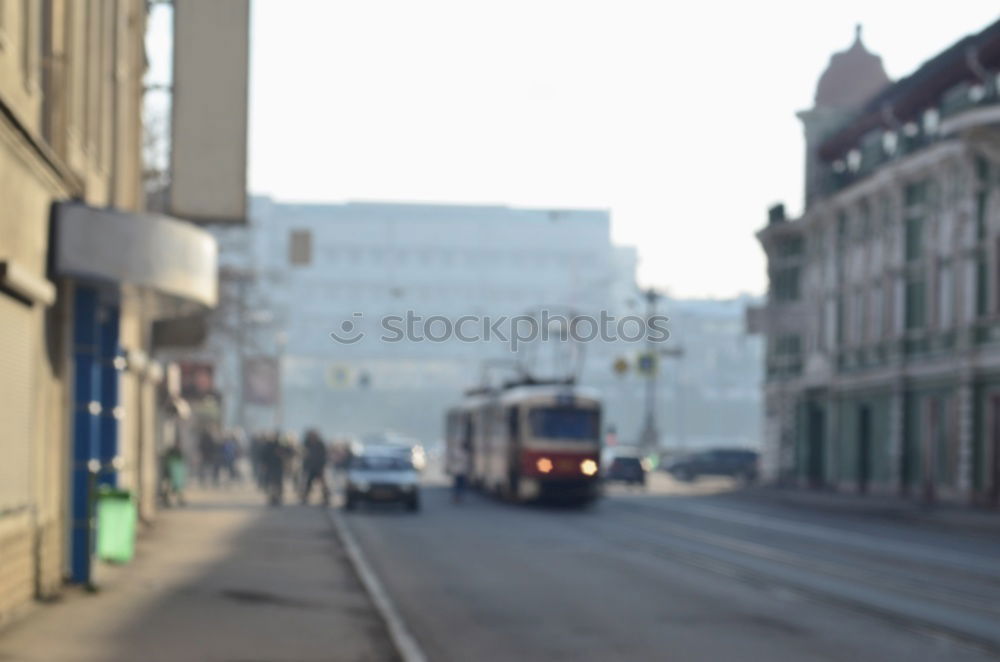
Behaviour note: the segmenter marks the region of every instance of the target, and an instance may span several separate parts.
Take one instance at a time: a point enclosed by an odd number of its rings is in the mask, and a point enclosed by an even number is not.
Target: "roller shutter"
[[[36,396],[32,371],[32,308],[4,294],[0,294],[0,513],[28,505],[30,498],[30,456],[32,440],[32,429],[33,403]]]

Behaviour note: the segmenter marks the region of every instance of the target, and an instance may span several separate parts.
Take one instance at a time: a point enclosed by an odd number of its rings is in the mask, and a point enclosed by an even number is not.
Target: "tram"
[[[461,457],[466,466],[468,480],[477,488],[513,501],[556,500],[587,503],[600,496],[601,418],[601,402],[596,392],[576,387],[570,382],[540,382],[526,379],[505,384],[499,388],[487,388],[469,392],[461,404],[448,411],[446,425],[446,451],[449,458]]]

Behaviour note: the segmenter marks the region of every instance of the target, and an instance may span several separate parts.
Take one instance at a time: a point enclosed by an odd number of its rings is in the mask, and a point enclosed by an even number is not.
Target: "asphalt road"
[[[431,660],[851,660],[994,660],[1000,653],[1000,538],[847,514],[823,512],[693,488],[687,494],[631,493],[617,488],[598,505],[584,511],[510,505],[473,494],[461,505],[452,505],[443,487],[425,488],[423,513],[415,515],[391,508],[368,508],[344,518],[419,644]]]

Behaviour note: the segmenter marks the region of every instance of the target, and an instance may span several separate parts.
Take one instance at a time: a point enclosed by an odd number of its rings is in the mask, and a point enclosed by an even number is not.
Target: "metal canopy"
[[[57,203],[55,211],[55,270],[58,275],[146,287],[167,295],[214,308],[217,301],[217,242],[211,234],[187,222],[161,215],[94,208],[80,203]]]

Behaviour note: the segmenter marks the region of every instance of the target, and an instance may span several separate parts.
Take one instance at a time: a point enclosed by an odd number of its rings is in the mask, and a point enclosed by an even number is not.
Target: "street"
[[[349,513],[316,505],[267,508],[263,494],[244,485],[193,491],[188,506],[167,510],[143,537],[135,564],[97,567],[98,595],[78,592],[7,629],[0,640],[0,659],[79,662],[149,660],[364,660],[421,659],[393,649],[393,622],[378,603],[385,598],[423,656],[431,662],[457,660],[973,660],[994,659],[1000,650],[1000,527],[988,516],[985,527],[967,526],[968,514],[930,522],[866,510],[839,511],[796,496],[782,500],[714,478],[683,485],[654,472],[647,491],[611,486],[605,499],[585,510],[541,505],[516,506],[473,493],[454,505],[442,476],[429,469],[420,514],[392,506],[369,506]],[[374,575],[383,595],[375,595],[354,553]]]
[[[991,535],[940,531],[908,523],[804,509],[702,489],[697,484],[685,494],[641,493],[613,487],[609,497],[589,510],[512,506],[472,493],[462,505],[451,504],[445,487],[427,488],[424,513],[416,517],[394,509],[372,508],[344,517],[418,642],[430,660],[672,659],[919,660],[986,660],[1000,651],[1000,539]]]

